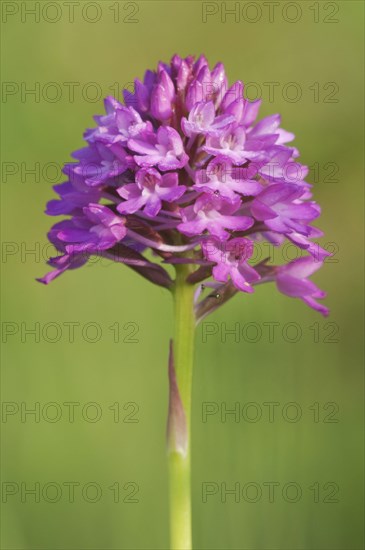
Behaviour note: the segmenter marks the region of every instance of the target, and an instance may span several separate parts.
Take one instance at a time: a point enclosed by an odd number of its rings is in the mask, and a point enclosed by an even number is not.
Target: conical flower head
[[[205,57],[181,57],[174,55],[169,64],[159,63],[155,71],[147,70],[142,80],[136,79],[133,92],[124,89],[124,104],[109,96],[105,101],[106,114],[95,117],[96,127],[85,132],[86,147],[72,154],[77,162],[65,165],[66,182],[54,187],[60,198],[49,202],[46,210],[48,215],[70,215],[69,219],[54,225],[48,236],[61,254],[49,262],[56,270],[39,280],[46,284],[65,271],[84,265],[91,254],[98,254],[128,265],[153,282],[169,288],[174,284],[162,263],[191,263],[190,283],[205,283],[221,289],[220,296],[230,296],[237,291],[252,293],[256,284],[276,279],[279,291],[302,299],[309,305],[325,314],[327,310],[315,302],[315,298],[323,298],[324,293],[306,283],[307,265],[319,267],[328,253],[312,241],[321,233],[310,224],[320,215],[320,208],[311,198],[311,185],[304,180],[309,170],[297,161],[299,152],[289,144],[295,136],[280,127],[281,118],[277,113],[257,121],[261,101],[249,101],[243,97],[244,84],[239,81],[229,86],[223,63],[219,63],[211,69]],[[264,240],[279,246],[287,240],[311,255],[296,267],[280,268],[263,263],[254,264],[254,247]],[[296,284],[297,292],[288,291],[294,268],[296,281],[302,276],[303,285]],[[160,263],[152,262],[142,254],[150,248],[156,258],[160,257]],[[206,305],[198,305],[197,310],[207,310]]]

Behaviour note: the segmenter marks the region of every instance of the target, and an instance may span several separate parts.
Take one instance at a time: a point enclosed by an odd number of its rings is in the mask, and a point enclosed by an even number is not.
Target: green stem
[[[177,265],[176,270],[176,278],[174,292],[174,317],[175,321],[173,347],[174,365],[177,385],[185,414],[186,422],[186,452],[182,453],[170,448],[169,455],[170,509],[170,528],[171,550],[192,550],[191,509],[191,490],[190,467],[191,463],[190,450],[190,435],[191,401],[195,324],[195,317],[193,307],[194,285],[186,283],[186,278],[189,273],[189,265]]]

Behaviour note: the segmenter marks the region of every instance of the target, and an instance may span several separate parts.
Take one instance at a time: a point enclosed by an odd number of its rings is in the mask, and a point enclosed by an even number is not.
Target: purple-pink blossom
[[[174,202],[184,194],[186,187],[178,184],[178,174],[175,172],[169,172],[162,174],[153,168],[146,168],[138,171],[135,176],[135,183],[127,184],[123,185],[117,190],[120,196],[124,198],[125,202],[120,203],[116,209],[123,214],[130,214],[135,212],[141,210],[150,217],[156,216],[161,209],[163,201],[170,203]]]
[[[314,309],[327,316],[330,311],[316,300],[325,298],[326,293],[318,288],[313,282],[307,279],[312,274],[321,267],[322,263],[317,261],[310,256],[297,259],[286,265],[281,266],[277,268],[276,283],[279,291],[288,296],[302,299],[308,305]]]
[[[234,238],[227,242],[217,239],[210,239],[202,244],[203,252],[206,259],[216,263],[212,270],[213,277],[218,281],[223,282],[227,282],[230,277],[234,286],[240,291],[252,293],[254,290],[250,283],[256,282],[260,280],[260,276],[248,262],[253,253],[253,243],[249,239],[241,238]]]

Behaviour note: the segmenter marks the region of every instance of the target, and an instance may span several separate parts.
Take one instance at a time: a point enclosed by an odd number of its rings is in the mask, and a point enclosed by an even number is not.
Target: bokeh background
[[[45,235],[52,221],[43,214],[45,202],[53,197],[52,182],[63,181],[56,166],[70,159],[69,152],[82,146],[82,131],[92,125],[92,114],[103,113],[102,97],[114,92],[176,52],[182,55],[205,53],[211,64],[224,61],[230,81],[240,79],[249,84],[247,96],[264,98],[261,115],[282,112],[283,127],[295,132],[302,162],[313,166],[311,178],[315,183],[315,197],[323,207],[320,226],[326,231],[321,243],[336,252],[314,279],[327,292],[331,315],[326,321],[299,301],[282,296],[270,285],[259,286],[254,296],[237,296],[199,328],[197,336],[193,407],[193,502],[194,544],[197,549],[360,550],[363,546],[362,204],[363,194],[363,105],[363,2],[280,2],[271,21],[264,2],[238,2],[239,14],[225,16],[223,3],[186,1],[90,2],[79,1],[71,23],[66,2],[42,2],[39,22],[21,6],[34,10],[34,2],[2,2],[2,78],[3,82],[2,179],[3,360],[2,549],[168,549],[168,514],[165,451],[165,423],[167,404],[167,349],[172,330],[172,305],[169,293],[150,284],[123,266],[97,262],[63,276],[47,288],[34,281],[48,270],[43,261],[51,254]],[[222,484],[231,490],[237,484],[244,493],[237,503],[232,495],[222,498]],[[239,406],[242,414],[238,422],[232,414],[222,423],[221,410]],[[202,406],[209,401],[218,412],[202,421]],[[202,486],[207,481],[218,491],[203,502]],[[267,402],[275,402],[275,416],[270,423]],[[26,491],[39,484],[39,501]],[[239,324],[240,337],[223,333]],[[276,323],[275,338],[270,342],[269,323]],[[269,482],[277,483],[274,497],[269,499]],[[39,407],[39,418],[24,411]],[[69,487],[74,481],[74,502],[70,502]],[[74,422],[69,421],[70,404],[74,403]],[[68,335],[72,323],[75,331],[73,341]],[[237,9],[233,2],[226,2],[227,9]],[[277,83],[270,97],[269,82]],[[35,95],[25,93],[40,86]],[[39,335],[26,332],[33,327]]]

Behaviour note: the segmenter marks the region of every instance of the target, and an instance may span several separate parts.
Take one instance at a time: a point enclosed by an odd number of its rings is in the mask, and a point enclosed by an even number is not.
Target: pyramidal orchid
[[[328,252],[312,240],[323,234],[311,223],[320,215],[320,207],[312,200],[311,185],[305,181],[309,169],[298,162],[299,151],[291,145],[294,135],[280,127],[280,115],[268,116],[257,121],[261,100],[249,101],[243,97],[243,83],[239,81],[229,87],[223,65],[219,63],[211,70],[204,56],[182,58],[175,55],[168,64],[159,63],[156,71],[146,71],[143,81],[136,79],[133,93],[124,89],[124,104],[109,96],[105,101],[105,115],[95,117],[96,127],[85,132],[86,147],[73,153],[76,162],[67,164],[63,169],[68,181],[54,187],[60,199],[48,202],[46,213],[52,216],[64,215],[69,217],[51,227],[49,238],[59,253],[48,262],[54,269],[39,280],[47,284],[66,271],[83,266],[93,254],[125,264],[150,281],[172,292],[175,308],[175,333],[170,345],[169,367],[170,395],[168,422],[168,442],[171,524],[171,549],[188,550],[192,547],[190,483],[190,421],[194,334],[196,324],[237,293],[245,293],[245,299],[251,299],[257,285],[272,281],[281,293],[299,299],[323,315],[329,314],[327,308],[319,302],[326,294],[307,278],[321,266]],[[300,258],[280,266],[271,265],[268,260],[254,263],[254,249],[265,241],[277,247],[289,240],[303,254]],[[175,277],[169,276],[168,264],[174,265]],[[153,251],[153,261],[145,254]]]

